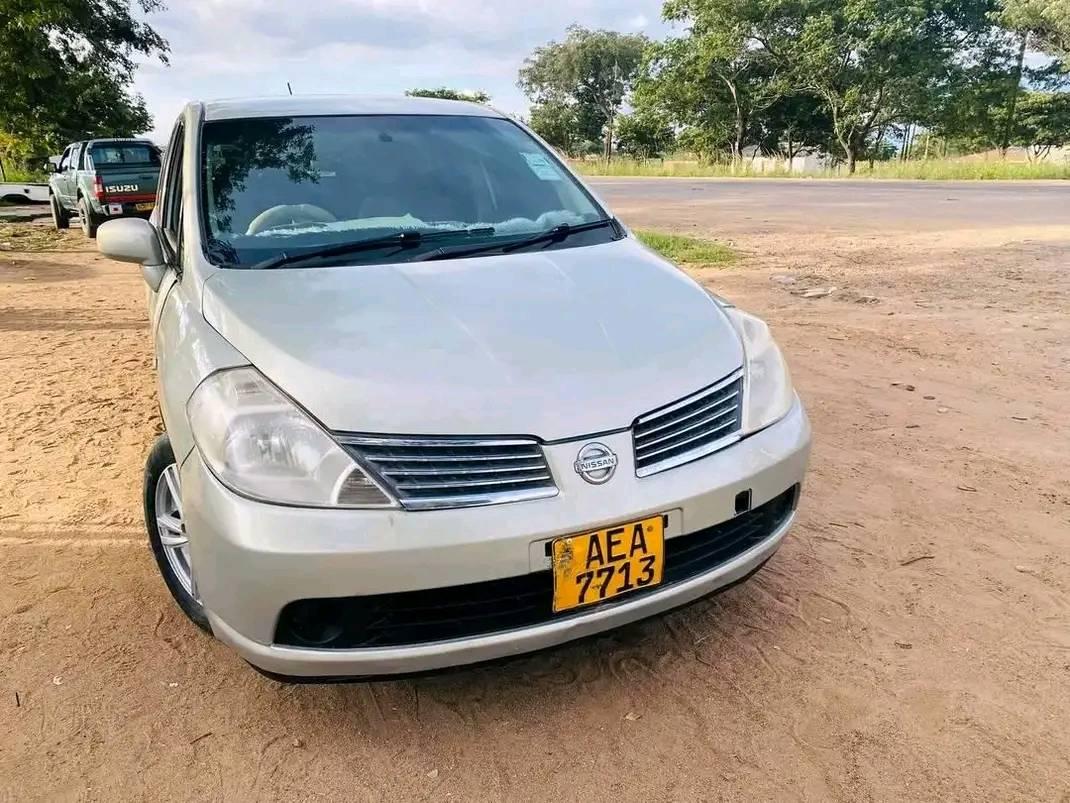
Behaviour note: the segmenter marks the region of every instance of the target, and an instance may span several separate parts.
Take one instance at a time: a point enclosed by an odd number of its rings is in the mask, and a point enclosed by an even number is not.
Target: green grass
[[[877,162],[871,171],[868,162],[860,163],[855,178],[930,180],[1028,180],[1045,179],[1070,180],[1070,161],[1033,163],[987,160],[932,159],[924,160]],[[738,165],[727,163],[707,163],[692,159],[675,159],[640,161],[618,158],[607,164],[601,160],[580,160],[570,162],[581,174],[592,176],[652,177],[730,177],[753,178],[848,178],[846,170],[830,170],[802,173],[790,173],[785,170],[760,171],[748,162]]]
[[[638,230],[634,232],[643,243],[671,261],[681,264],[696,266],[722,266],[733,263],[737,256],[731,248],[716,242],[681,235],[649,230]]]
[[[870,171],[868,163],[860,164],[858,176],[889,179],[945,180],[1070,180],[1070,162],[1043,162],[1033,163],[992,160],[949,160],[922,160],[879,162]]]
[[[5,163],[3,178],[0,178],[0,183],[45,183],[48,181],[47,174],[42,171],[30,171],[9,166]]]

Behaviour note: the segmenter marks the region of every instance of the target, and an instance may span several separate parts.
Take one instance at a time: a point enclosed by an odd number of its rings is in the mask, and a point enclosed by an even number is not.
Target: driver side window
[[[63,153],[59,162],[58,167],[58,172],[64,172],[69,165],[69,159],[71,151],[70,145]]]

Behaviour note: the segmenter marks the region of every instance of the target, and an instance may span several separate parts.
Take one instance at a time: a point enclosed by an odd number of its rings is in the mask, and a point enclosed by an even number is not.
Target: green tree
[[[666,119],[678,132],[679,145],[706,159],[713,159],[717,154],[735,151],[734,105],[724,83],[706,70],[701,52],[687,36],[650,44],[641,74],[636,83],[633,105],[637,113]]]
[[[148,25],[132,14],[131,0],[0,0],[0,73],[3,85],[0,94],[0,130],[29,144],[31,151],[53,149],[72,139],[99,135],[141,133],[152,125],[141,98],[130,91],[136,56],[158,57],[165,62],[168,50],[166,42]],[[161,0],[137,0],[141,12],[149,13],[161,8]]]
[[[929,0],[905,4],[902,0],[798,0],[795,26],[780,29],[771,49],[779,58],[783,68],[790,70],[795,84],[823,100],[831,118],[834,137],[850,173],[876,136],[896,122],[916,122],[944,91],[958,54],[988,31],[989,0]]]
[[[1066,69],[1070,71],[1070,0],[1002,0],[999,22],[1012,30],[1028,32],[1034,37],[1034,44],[1039,50],[1060,56],[1066,61]]]
[[[700,125],[710,125],[710,112],[719,117],[727,107],[731,116],[730,149],[733,160],[742,160],[745,146],[755,143],[758,119],[788,88],[777,76],[775,60],[766,43],[776,21],[783,13],[783,0],[667,0],[662,8],[665,20],[687,26],[688,34],[656,52],[656,59],[647,63],[662,82],[663,96],[676,106],[698,104],[706,107]],[[668,86],[671,81],[684,81],[689,87],[681,93]],[[695,92],[705,97],[704,101],[696,97]],[[719,120],[715,128],[724,128]]]
[[[1055,148],[1065,147],[1070,141],[1070,93],[1031,92],[1023,96],[1019,103],[1019,111],[1012,137],[1013,144],[1023,147],[1031,160],[1043,159]]]
[[[636,159],[648,159],[662,156],[674,147],[676,139],[674,130],[664,116],[648,111],[637,111],[633,113],[619,116],[617,124],[617,143],[620,150]]]
[[[1015,61],[1008,77],[1005,109],[999,146],[1001,151],[1005,155],[1015,135],[1017,122],[1017,107],[1019,99],[1025,90],[1023,79],[1027,74],[1025,63],[1027,54],[1031,49],[1044,49],[1070,59],[1070,0],[1002,0],[1000,8],[990,16],[1007,32],[1014,43]],[[1063,66],[1070,71],[1070,60]]]
[[[490,103],[491,97],[487,92],[479,90],[465,91],[441,87],[439,88],[418,88],[405,91],[407,96],[463,101],[485,104]]]
[[[833,143],[831,118],[822,101],[814,96],[799,92],[779,96],[766,108],[760,119],[759,146],[764,153],[775,153],[790,162],[804,150],[811,149],[829,152]]]
[[[560,42],[553,41],[536,49],[525,61],[519,72],[518,84],[535,106],[549,106],[560,110],[562,106],[579,106],[578,119],[594,116],[600,118],[604,139],[603,153],[606,159],[611,158],[616,118],[636,76],[647,40],[642,35],[630,35],[604,30],[591,30],[574,25],[568,28],[565,40]]]
[[[587,107],[572,102],[560,100],[548,100],[531,107],[529,124],[532,129],[551,145],[571,157],[576,157],[594,152],[598,152],[601,148],[603,121],[601,114]]]
[[[959,150],[970,152],[982,149],[999,149],[1003,154],[1019,140],[1018,122],[1020,103],[1032,88],[1059,88],[1067,81],[1058,61],[1041,59],[1036,55],[1026,63],[1026,52],[1033,48],[1034,37],[1031,32],[995,26],[979,38],[974,47],[960,52],[940,93],[918,120],[938,133]]]

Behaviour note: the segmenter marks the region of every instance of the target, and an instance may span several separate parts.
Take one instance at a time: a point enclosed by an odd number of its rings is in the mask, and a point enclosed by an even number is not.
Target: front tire
[[[58,199],[55,195],[50,195],[49,199],[52,217],[54,226],[57,231],[69,228],[69,215],[61,206]]]
[[[172,596],[189,619],[205,632],[211,633],[210,625],[204,609],[198,598],[183,514],[178,467],[167,435],[161,435],[154,443],[147,460],[144,476],[143,503],[149,542],[161,574]]]
[[[81,223],[81,229],[87,238],[94,239],[97,233],[98,223],[90,208],[86,199],[82,196],[78,201],[77,208]]]

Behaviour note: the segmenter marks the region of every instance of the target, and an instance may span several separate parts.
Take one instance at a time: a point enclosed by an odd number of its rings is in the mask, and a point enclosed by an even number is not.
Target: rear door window
[[[121,166],[152,167],[160,167],[160,159],[158,150],[149,143],[103,143],[92,146],[92,158],[94,165],[98,168],[104,168]]]

